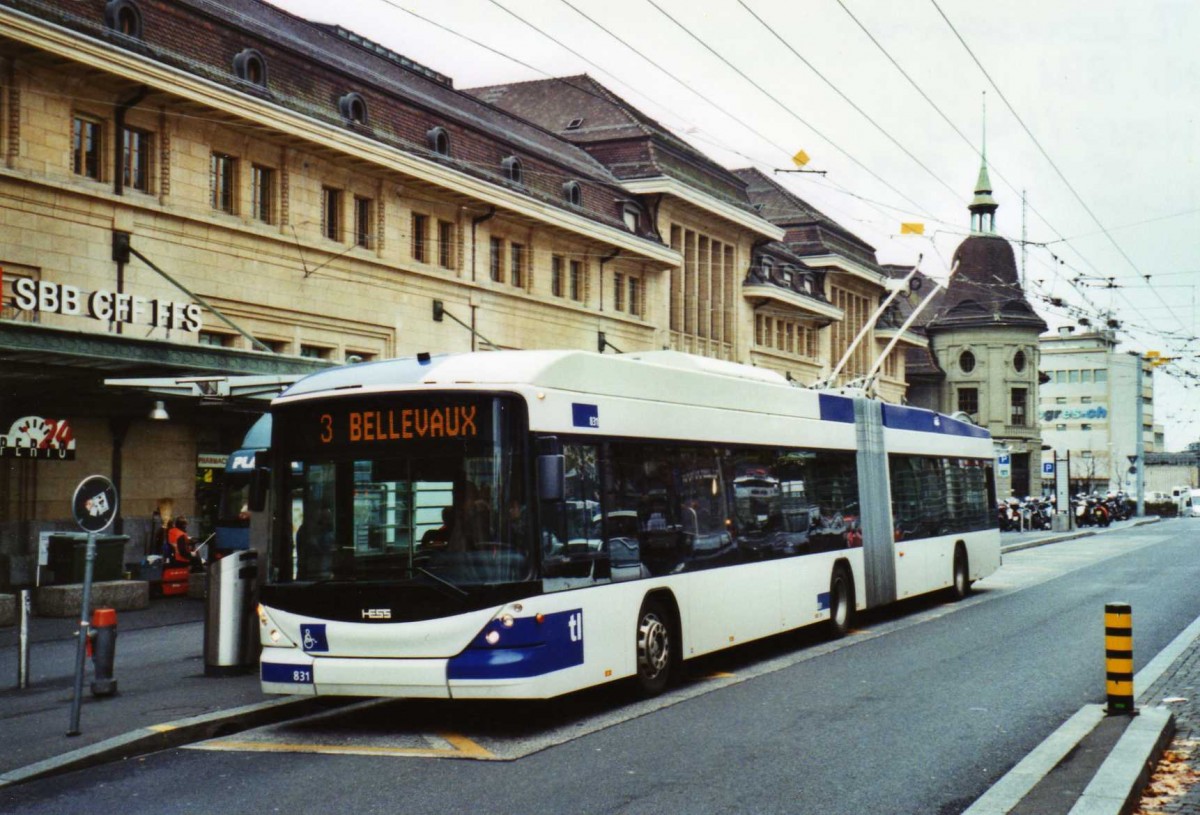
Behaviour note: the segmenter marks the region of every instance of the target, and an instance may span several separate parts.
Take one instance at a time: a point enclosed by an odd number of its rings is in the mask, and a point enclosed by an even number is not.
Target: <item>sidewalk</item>
[[[4,750],[0,750],[0,786],[159,750],[293,715],[314,700],[263,697],[256,670],[229,677],[206,677],[203,655],[205,602],[185,597],[153,598],[147,610],[119,611],[114,675],[118,683],[118,694],[101,699],[90,694],[91,662],[87,662],[78,736],[68,737],[75,666],[77,619],[32,617],[30,621],[30,688],[17,690],[18,628],[0,628],[0,728],[5,734]]]
[[[300,715],[338,700],[262,696],[256,671],[223,678],[205,676],[203,654],[204,602],[186,597],[152,599],[148,610],[119,612],[115,675],[119,685],[116,696],[95,699],[88,690],[91,668],[89,661],[78,736],[67,737],[74,670],[76,619],[32,618],[31,623],[31,688],[17,691],[17,629],[0,629],[0,726],[5,734],[5,749],[0,751],[0,787],[172,747]],[[1174,726],[1180,738],[1196,743],[1192,753],[1200,755],[1200,619],[1138,675],[1140,716],[1106,719],[1099,704],[1085,707],[968,809],[969,815],[1034,814],[1117,815],[1129,797],[1135,806],[1145,777],[1155,764]],[[1067,533],[1002,533],[1002,548],[1005,553],[1094,534],[1109,534],[1149,520]],[[1200,815],[1200,784],[1159,811],[1182,815]]]

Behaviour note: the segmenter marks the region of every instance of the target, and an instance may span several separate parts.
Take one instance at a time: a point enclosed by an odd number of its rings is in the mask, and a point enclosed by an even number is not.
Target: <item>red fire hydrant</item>
[[[91,684],[92,694],[97,697],[114,695],[117,690],[117,682],[113,675],[117,620],[116,610],[111,608],[96,608],[92,614],[88,646],[93,660],[93,680]]]

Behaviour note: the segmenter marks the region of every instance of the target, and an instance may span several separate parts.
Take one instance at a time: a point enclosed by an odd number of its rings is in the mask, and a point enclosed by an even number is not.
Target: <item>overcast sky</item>
[[[969,225],[968,205],[980,167],[985,91],[987,156],[998,210],[997,229],[1024,258],[1029,299],[1052,326],[1115,317],[1123,348],[1181,357],[1156,376],[1156,422],[1165,426],[1168,450],[1200,438],[1198,294],[1200,274],[1200,178],[1197,112],[1200,107],[1200,4],[1190,0],[991,0],[496,0],[270,0],[296,14],[320,22],[336,22],[451,77],[459,88],[588,73],[727,167],[787,168],[799,149],[825,174],[779,174],[776,179],[875,246],[881,263],[917,263],[929,274],[943,276]],[[901,222],[924,222],[925,237],[899,236]],[[1053,307],[1048,298],[1061,298],[1068,308]]]

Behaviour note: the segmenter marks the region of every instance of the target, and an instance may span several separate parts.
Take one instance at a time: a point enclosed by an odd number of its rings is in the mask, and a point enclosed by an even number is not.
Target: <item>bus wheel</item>
[[[672,657],[672,644],[669,617],[662,602],[651,598],[645,601],[640,612],[637,630],[637,685],[641,695],[648,697],[661,693],[666,687],[671,677]]]
[[[955,600],[962,600],[970,593],[971,583],[969,576],[968,559],[965,551],[961,545],[955,548],[952,587],[952,595]]]
[[[830,591],[830,617],[828,629],[832,638],[843,638],[848,633],[854,608],[853,583],[849,572],[843,565],[837,565],[834,570],[831,578]]]

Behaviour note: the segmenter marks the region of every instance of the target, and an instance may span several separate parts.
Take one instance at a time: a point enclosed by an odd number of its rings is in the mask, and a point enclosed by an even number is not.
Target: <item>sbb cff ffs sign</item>
[[[201,308],[195,304],[150,299],[129,293],[100,290],[85,292],[77,287],[23,277],[19,277],[12,282],[12,306],[21,311],[54,313],[72,316],[85,316],[96,320],[129,324],[142,324],[191,332],[199,331],[201,323]]]

